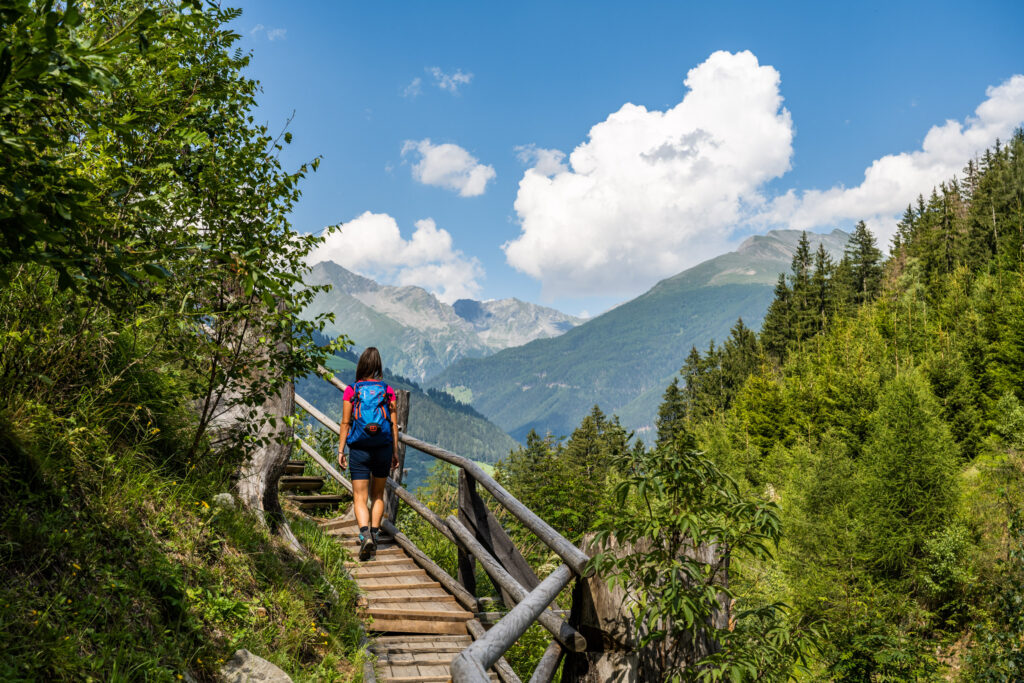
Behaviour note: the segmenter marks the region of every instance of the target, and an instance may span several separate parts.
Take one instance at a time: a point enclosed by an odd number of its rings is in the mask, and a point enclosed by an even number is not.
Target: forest
[[[567,440],[534,433],[496,469],[502,483],[574,542],[590,534],[647,549],[620,557],[598,554],[592,565],[626,586],[635,600],[637,617],[654,645],[707,626],[716,604],[701,587],[730,595],[733,623],[715,633],[722,651],[672,675],[682,679],[884,681],[925,680],[1014,681],[1024,677],[1024,625],[1019,607],[1024,599],[1024,249],[1024,132],[1020,131],[965,165],[963,175],[910,202],[886,258],[863,222],[858,223],[839,262],[801,240],[789,273],[781,274],[760,333],[738,320],[726,339],[690,353],[677,378],[666,388],[658,415],[656,443],[645,447],[596,406]],[[680,550],[718,541],[731,562],[728,587],[711,564],[696,563]],[[527,544],[527,555],[536,566],[551,565],[551,554]],[[675,573],[690,577],[682,590],[667,578]]]

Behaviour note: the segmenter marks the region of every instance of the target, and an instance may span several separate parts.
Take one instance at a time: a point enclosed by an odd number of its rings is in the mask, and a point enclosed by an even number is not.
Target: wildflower
[[[69,604],[73,601],[70,598],[66,600],[66,603]]]
[[[78,564],[74,563],[72,563],[72,566],[77,570],[81,570],[81,568]]]
[[[160,432],[160,429],[155,427],[154,428],[150,430],[150,434],[153,435],[155,435]]]
[[[205,501],[201,501],[201,503],[204,509],[208,509],[210,508],[209,504]]]

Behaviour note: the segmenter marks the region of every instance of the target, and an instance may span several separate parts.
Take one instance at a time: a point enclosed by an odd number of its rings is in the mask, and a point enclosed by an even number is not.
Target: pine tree
[[[876,246],[875,238],[866,226],[865,221],[859,221],[847,245],[844,255],[849,261],[856,304],[861,304],[872,300],[877,294],[880,288],[882,272],[881,262],[882,254]]]
[[[831,257],[825,249],[824,244],[820,243],[815,255],[813,274],[811,280],[812,306],[815,319],[815,331],[818,332],[824,329],[834,306],[833,297],[833,279],[835,268]]]
[[[809,338],[816,332],[816,315],[813,304],[812,279],[813,258],[807,234],[803,232],[792,260],[790,277],[792,302],[791,313],[793,335],[797,343]]]
[[[761,338],[761,344],[767,354],[780,363],[784,360],[790,343],[794,338],[792,319],[792,293],[788,285],[784,274],[780,274],[774,292],[774,299],[767,312],[762,325]]]

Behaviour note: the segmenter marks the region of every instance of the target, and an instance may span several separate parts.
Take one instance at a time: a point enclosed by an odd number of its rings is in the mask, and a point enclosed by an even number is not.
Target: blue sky
[[[293,143],[282,156],[288,167],[322,154],[320,170],[308,179],[292,220],[298,229],[311,232],[341,221],[347,226],[321,254],[382,282],[423,285],[447,299],[515,297],[591,314],[642,292],[656,281],[733,246],[750,233],[787,226],[824,231],[865,217],[885,242],[895,211],[1024,119],[1024,67],[1024,2],[920,3],[739,2],[697,3],[241,2],[244,13],[234,26],[253,55],[250,75],[263,83],[259,116],[278,129],[292,116]]]

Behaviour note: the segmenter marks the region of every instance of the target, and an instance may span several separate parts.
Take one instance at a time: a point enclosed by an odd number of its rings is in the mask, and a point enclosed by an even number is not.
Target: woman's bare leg
[[[353,507],[357,523],[360,528],[369,526],[370,512],[367,503],[370,486],[370,480],[362,479],[352,480],[353,490]]]
[[[372,501],[371,516],[371,527],[375,528],[379,528],[383,516],[384,508],[383,494],[386,488],[386,478],[375,477],[371,477],[371,497]]]

